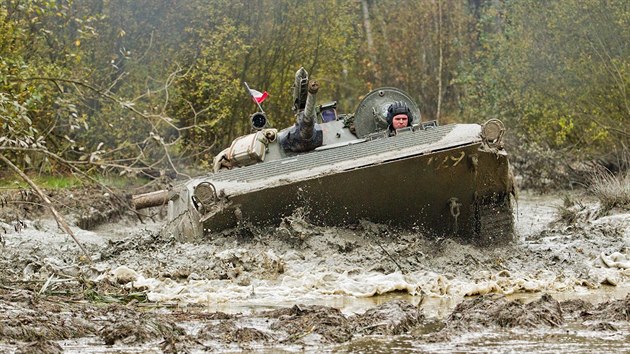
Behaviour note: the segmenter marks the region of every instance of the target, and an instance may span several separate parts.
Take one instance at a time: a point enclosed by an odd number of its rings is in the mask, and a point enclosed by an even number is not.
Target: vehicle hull
[[[280,160],[275,163],[244,167],[238,171],[222,175],[218,173],[189,183],[188,193],[181,193],[172,199],[169,213],[174,221],[176,215],[188,213],[178,224],[178,234],[206,235],[246,223],[257,225],[277,225],[286,217],[297,212],[302,213],[305,219],[314,224],[335,226],[356,224],[363,220],[409,229],[414,229],[431,235],[455,237],[482,244],[502,243],[513,239],[512,203],[513,187],[507,155],[504,150],[490,147],[479,138],[478,126],[466,125],[436,128],[432,131],[408,132],[409,136],[385,138],[379,141],[361,141],[359,147],[343,146],[332,149]],[[202,183],[211,187],[209,197],[200,192]],[[365,150],[375,152],[364,157]]]

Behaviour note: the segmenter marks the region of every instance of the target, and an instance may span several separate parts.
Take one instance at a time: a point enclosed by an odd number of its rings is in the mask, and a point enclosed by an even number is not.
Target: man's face
[[[408,116],[405,114],[400,114],[393,117],[392,125],[394,129],[400,129],[408,126]]]

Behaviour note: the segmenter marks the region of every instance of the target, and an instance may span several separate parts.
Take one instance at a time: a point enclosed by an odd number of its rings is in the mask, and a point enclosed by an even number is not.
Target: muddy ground
[[[408,351],[448,352],[485,351],[577,352],[630,350],[630,213],[618,210],[603,214],[596,203],[575,193],[571,207],[560,209],[561,194],[543,197],[523,193],[515,207],[518,238],[510,245],[482,248],[457,240],[444,239],[365,222],[346,228],[321,227],[309,224],[298,212],[276,227],[258,228],[245,226],[187,244],[161,232],[160,209],[140,218],[131,215],[118,197],[98,190],[75,190],[51,195],[89,254],[89,260],[71,239],[60,231],[51,215],[42,211],[35,196],[22,192],[4,192],[0,200],[0,353],[122,352],[289,351],[393,352]]]

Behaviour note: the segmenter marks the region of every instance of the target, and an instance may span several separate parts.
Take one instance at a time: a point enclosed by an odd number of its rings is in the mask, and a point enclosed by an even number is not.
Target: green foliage
[[[0,147],[12,148],[17,161],[24,167],[34,164],[40,165],[44,158],[24,149],[41,149],[52,148],[58,151],[64,151],[76,143],[66,134],[76,123],[77,112],[74,98],[69,98],[63,86],[42,78],[68,76],[73,66],[79,64],[77,44],[83,36],[77,33],[84,27],[75,25],[81,20],[68,13],[68,4],[46,1],[33,1],[24,3],[17,1],[6,1],[0,12],[0,19],[3,34],[0,38],[0,77],[4,78],[0,84],[0,111],[3,134],[0,143]]]
[[[581,157],[597,156],[609,151],[622,151],[629,141],[628,122],[630,115],[630,45],[630,9],[625,1],[577,0],[554,2],[527,0],[523,1],[509,1],[500,6],[489,6],[480,22],[481,49],[471,63],[470,75],[467,80],[472,90],[466,101],[468,116],[495,116],[505,120],[529,140],[544,144],[555,150],[579,150]]]
[[[192,152],[199,152],[210,147],[221,136],[221,144],[228,144],[227,140],[234,135],[234,130],[243,131],[243,119],[239,116],[241,101],[245,92],[238,71],[248,46],[243,41],[246,32],[227,15],[244,10],[242,4],[226,2],[221,8],[226,11],[214,17],[215,21],[207,21],[200,27],[185,29],[196,41],[199,48],[192,58],[185,56],[181,58],[189,69],[187,74],[177,78],[175,84],[178,101],[172,106],[172,115],[175,116],[180,127],[193,127],[183,133],[182,149],[193,147]],[[211,159],[206,155],[206,161]]]
[[[176,117],[181,127],[192,126],[196,127],[186,132],[183,146],[196,148],[213,146],[215,151],[222,150],[234,137],[250,132],[249,115],[258,109],[250,98],[242,82],[248,82],[254,88],[268,91],[271,97],[263,104],[270,119],[277,128],[293,124],[290,90],[295,72],[302,65],[328,89],[323,93],[324,99],[344,99],[335,96],[347,91],[349,84],[347,78],[340,77],[353,63],[356,44],[348,41],[356,40],[356,30],[350,26],[356,6],[351,3],[341,3],[334,1],[304,2],[296,6],[295,1],[278,1],[262,1],[249,4],[231,1],[217,1],[217,6],[212,7],[210,19],[192,16],[190,21],[193,26],[185,30],[199,49],[195,52],[183,53],[182,62],[190,70],[176,81],[175,90],[179,101],[173,107],[172,115]]]
[[[494,1],[420,0],[328,0],[312,1],[280,0],[224,0],[173,2],[145,0],[24,1],[8,0],[0,5],[0,149],[23,169],[54,172],[61,165],[49,153],[57,154],[77,169],[128,173],[134,168],[181,168],[178,164],[206,167],[213,154],[225,148],[236,136],[250,132],[249,117],[256,109],[243,85],[244,80],[256,89],[269,91],[270,97],[263,105],[273,126],[280,128],[293,124],[290,89],[295,71],[302,65],[321,83],[319,102],[337,100],[340,112],[353,112],[364,93],[379,86],[396,86],[408,91],[420,105],[424,119],[482,122],[490,118],[500,118],[522,145],[544,157],[587,155],[591,159],[627,149],[630,111],[630,8],[624,0],[575,0],[559,1],[525,0]],[[554,166],[524,161],[522,166],[532,166],[532,177],[553,178]]]

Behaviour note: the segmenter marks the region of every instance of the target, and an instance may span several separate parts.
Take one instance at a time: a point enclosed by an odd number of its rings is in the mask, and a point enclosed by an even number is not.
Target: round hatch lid
[[[362,138],[375,132],[387,129],[387,109],[394,101],[401,101],[407,104],[411,111],[412,117],[411,125],[419,124],[421,121],[421,116],[419,108],[405,92],[396,88],[390,87],[382,87],[374,90],[367,94],[359,104],[355,112],[354,121],[357,137]]]

